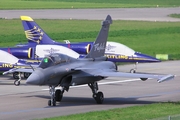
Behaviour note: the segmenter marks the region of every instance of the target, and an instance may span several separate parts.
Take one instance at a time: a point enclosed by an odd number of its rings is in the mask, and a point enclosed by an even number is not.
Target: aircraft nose
[[[27,84],[36,85],[41,85],[42,84],[44,79],[42,78],[44,78],[42,73],[41,72],[37,70],[38,71],[35,71],[30,75],[26,81]]]
[[[138,57],[136,58],[140,58],[143,62],[160,62],[162,61],[154,57],[144,54],[136,52],[135,55]]]

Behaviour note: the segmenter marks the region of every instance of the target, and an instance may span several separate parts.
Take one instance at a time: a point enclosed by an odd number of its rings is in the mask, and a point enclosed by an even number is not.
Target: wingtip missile
[[[170,80],[174,79],[175,76],[173,75],[167,75],[157,80],[158,82],[159,83]]]

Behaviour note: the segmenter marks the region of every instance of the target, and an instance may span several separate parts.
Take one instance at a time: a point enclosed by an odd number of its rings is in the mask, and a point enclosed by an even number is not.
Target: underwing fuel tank
[[[15,47],[13,48],[0,48],[0,50],[6,51],[7,52],[15,56],[20,59],[34,59],[35,57],[35,48],[33,47]]]

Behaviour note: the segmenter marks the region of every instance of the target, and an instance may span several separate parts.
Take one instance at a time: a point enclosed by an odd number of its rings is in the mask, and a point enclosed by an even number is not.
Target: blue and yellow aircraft
[[[45,32],[31,17],[27,16],[21,16],[22,24],[24,28],[25,34],[28,41],[28,43],[26,44],[20,44],[15,47],[1,48],[0,49],[9,53],[20,59],[26,59],[37,60],[45,55],[53,53],[59,53],[62,49],[64,53],[74,57],[84,56],[84,55],[88,54],[92,47],[94,42],[89,42],[69,43],[71,42],[61,43],[57,42],[51,39]],[[106,45],[105,56],[107,56],[109,61],[116,62],[135,62],[133,63],[142,62],[158,62],[161,61],[155,58],[138,52],[136,52],[130,48],[122,44],[108,41]],[[77,53],[70,54],[67,50],[64,50],[61,48],[59,48],[59,46],[63,46],[71,49],[77,52]],[[11,67],[3,66],[1,66],[0,71],[5,71],[3,70],[11,69]],[[131,69],[130,72],[135,72],[136,69],[136,65],[135,68]]]
[[[27,16],[21,16],[22,24],[24,28],[25,34],[28,41],[28,43],[22,46],[30,46],[42,44],[48,44],[52,45],[52,44],[64,46],[69,48],[75,51],[80,54],[84,55],[88,54],[92,47],[94,42],[87,42],[71,43],[67,40],[66,39],[66,44],[57,42],[51,39],[45,32],[31,17]],[[105,55],[108,59],[109,61],[118,62],[132,62],[136,63],[141,62],[160,62],[160,60],[148,55],[140,53],[141,52],[136,52],[130,48],[122,44],[116,42],[112,42],[108,41],[106,46]],[[136,68],[135,66],[135,68],[130,70],[130,72],[135,72]]]
[[[39,44],[50,44],[61,45],[69,48],[75,51],[80,54],[84,54],[84,55],[88,54],[94,42],[84,42],[74,43],[66,42],[66,44],[57,42],[51,39],[43,30],[31,17],[27,16],[21,16],[22,24],[24,28],[25,34],[28,41],[28,43],[22,46],[31,46]],[[110,61],[117,62],[159,62],[159,60],[153,57],[137,52],[136,52],[130,48],[122,44],[114,42],[107,42],[105,54],[109,59]]]
[[[71,57],[76,59],[81,57],[80,54],[79,54],[72,50],[66,47],[57,45],[36,45],[37,53],[39,56],[40,57],[35,60],[36,59],[19,59],[11,54],[5,51],[1,50],[0,51],[0,56],[4,56],[2,57],[0,57],[0,70],[3,71],[7,71],[2,74],[7,74],[11,73],[13,74],[13,78],[17,80],[14,81],[14,83],[16,86],[20,84],[21,78],[21,73],[25,74],[24,75],[24,78],[28,78],[35,66],[35,69],[39,63],[40,63],[42,58],[45,56],[55,53],[67,54],[68,53]],[[52,48],[54,51],[56,52],[52,52]],[[15,71],[18,69],[18,72]],[[67,53],[63,52],[66,51]]]

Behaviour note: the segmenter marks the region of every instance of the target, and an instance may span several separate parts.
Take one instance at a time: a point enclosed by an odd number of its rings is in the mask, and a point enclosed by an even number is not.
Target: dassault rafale
[[[63,96],[64,92],[69,90],[70,86],[74,86],[79,85],[88,84],[88,85],[92,91],[93,97],[98,104],[102,104],[104,99],[104,97],[103,92],[99,91],[98,90],[98,81],[102,80],[110,76],[119,77],[128,77],[139,78],[143,80],[145,80],[149,78],[157,79],[158,83],[169,80],[174,78],[174,75],[169,74],[169,75],[152,74],[148,73],[149,74],[142,73],[144,74],[132,73],[119,72],[118,73],[116,64],[113,63],[115,62],[107,61],[107,56],[104,56],[108,35],[110,24],[112,24],[112,20],[110,15],[109,14],[103,22],[102,21],[102,26],[99,33],[96,38],[96,40],[93,45],[92,48],[88,54],[84,58],[80,58],[76,59],[64,54],[56,53],[48,55],[42,59],[42,60],[37,69],[36,68],[28,78],[26,82],[27,84],[36,85],[45,85],[49,86],[50,94],[51,98],[48,102],[49,107],[50,106],[56,106],[56,102],[60,102]],[[58,85],[61,89],[55,89]]]

